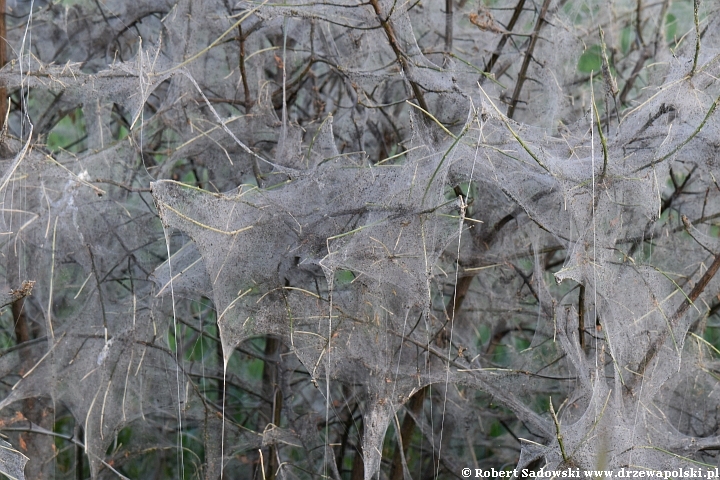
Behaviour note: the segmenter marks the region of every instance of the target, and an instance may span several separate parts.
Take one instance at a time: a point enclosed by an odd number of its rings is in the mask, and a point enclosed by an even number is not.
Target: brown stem
[[[578,331],[580,346],[584,352],[586,344],[585,339],[585,286],[581,284],[579,290],[578,311]]]
[[[263,371],[263,387],[266,398],[272,398],[270,420],[273,425],[279,425],[282,406],[282,398],[281,391],[279,387],[277,367],[274,362],[276,358],[280,344],[278,339],[271,337],[267,337],[264,355],[266,359]],[[264,478],[271,480],[276,479],[275,474],[279,466],[277,460],[276,444],[272,444],[269,448],[269,453],[267,463],[267,472]]]
[[[448,317],[452,319],[456,318],[458,312],[469,290],[470,285],[475,277],[474,274],[460,278],[456,285],[454,293],[449,303],[447,310]]]
[[[364,460],[361,451],[360,447],[358,445],[357,451],[353,460],[353,464],[351,472],[351,480],[364,480]],[[364,435],[364,425],[363,420],[361,417],[358,421],[360,422],[360,426],[358,430],[358,442],[360,442]]]
[[[668,209],[672,206],[674,201],[683,193],[685,188],[688,184],[696,168],[697,167],[693,167],[684,180],[679,186],[677,183],[671,167],[670,172],[670,178],[674,187],[673,193],[668,197],[662,201],[660,212],[660,217]],[[628,251],[627,255],[632,257],[639,246],[644,242],[646,238],[651,238],[652,232],[653,221],[649,221],[644,229],[643,236],[633,241],[633,243]]]
[[[3,295],[2,307],[11,303],[11,306],[14,323],[14,331],[16,339],[16,344],[19,346],[31,340],[31,335],[24,309],[24,297],[30,295],[35,282],[24,281],[20,289],[12,290],[9,294]],[[33,363],[33,358],[32,351],[25,348],[20,348],[19,355],[23,371],[29,369]],[[26,417],[30,412],[34,410],[34,398],[29,398],[24,401],[24,413]],[[13,277],[17,267],[16,257],[12,257],[12,264],[8,270],[11,270],[10,277]]]
[[[620,103],[625,104],[629,93],[643,68],[646,61],[654,55],[650,45],[646,45],[641,34],[641,0],[637,0],[636,33],[640,43],[643,47],[638,60],[633,70],[620,95]],[[669,0],[664,0],[661,9],[659,16],[660,20],[655,31],[653,43],[655,52],[658,46],[663,37],[664,27],[664,20],[669,4]]]
[[[425,386],[411,397],[406,406],[407,411],[402,423],[400,435],[402,446],[402,456],[406,456],[411,439],[415,426],[414,416],[418,416],[422,410],[424,402],[429,386]],[[400,444],[397,444],[395,450],[393,460],[390,472],[389,480],[402,480],[404,477],[403,472],[402,459],[400,449]]]
[[[385,32],[391,47],[395,54],[398,62],[404,71],[408,71],[411,67],[404,53],[399,45],[392,25],[390,22],[389,18],[383,19],[382,14],[378,0],[369,0]],[[418,102],[420,107],[429,112],[429,110],[423,94],[418,84],[412,81],[409,81],[412,90],[415,97]]]
[[[303,85],[304,81],[308,78],[308,74],[315,62],[315,59],[310,58],[306,66],[296,78],[289,83],[286,83],[284,89],[282,87],[273,92],[271,96],[273,107],[277,110],[283,108],[283,92],[285,92],[285,103],[292,103]]]
[[[644,45],[645,43],[642,37],[642,0],[636,0],[636,12],[635,25],[636,35],[639,42]],[[660,23],[664,22],[662,19]]]
[[[642,51],[638,60],[629,78],[623,87],[619,99],[621,104],[625,104],[627,97],[639,75],[639,74],[644,67],[645,62],[650,56],[650,51],[649,47],[645,47]]]
[[[78,424],[75,428],[75,438],[79,442],[75,444],[75,462],[76,480],[84,480],[84,450],[81,444],[84,442],[83,427]]]
[[[248,86],[245,62],[245,43],[246,37],[243,35],[242,26],[238,24],[238,35],[240,51],[239,60],[239,66],[244,92],[244,96],[245,114],[249,113],[252,106],[252,101],[250,97],[249,84]]]
[[[446,16],[445,35],[445,49],[446,53],[450,53],[452,51],[453,31],[453,0],[446,0],[446,7],[445,12]]]
[[[420,414],[429,388],[429,386],[425,386],[411,397],[406,407],[408,411],[405,416],[401,429],[400,435],[402,446],[402,455],[400,453],[400,444],[396,445],[389,480],[403,480],[403,475],[402,458],[407,452],[411,437],[415,427],[414,417]],[[473,279],[476,275],[469,275],[459,279],[456,285],[454,293],[446,309],[447,314],[450,320],[454,320],[466,296]],[[455,190],[456,195],[460,196],[462,192]]]
[[[12,310],[15,328],[14,327],[17,345],[30,341],[30,334],[25,313],[24,312],[24,299],[20,298],[12,303]],[[21,350],[20,353],[21,360],[30,360],[29,352]]]
[[[355,414],[357,407],[357,403],[352,406],[348,405],[346,409],[343,409],[343,420],[342,418],[343,428],[339,448],[336,454],[335,460],[338,467],[341,467],[347,450],[350,446],[350,437],[352,430],[353,424],[355,421]],[[347,386],[343,386],[343,393],[347,399],[351,396],[350,390]]]
[[[507,41],[510,37],[510,34],[503,34],[490,60],[487,64],[484,70],[487,73],[491,73]],[[512,17],[506,27],[506,30],[510,32],[512,31],[524,7],[525,0],[519,0],[514,10]],[[500,73],[496,74],[496,78],[500,78]]]
[[[27,372],[35,363],[36,359],[31,348],[22,348],[22,345],[30,341],[38,332],[31,331],[25,311],[25,297],[30,294],[34,282],[24,282],[22,288],[11,292],[10,296],[16,295],[17,299],[12,302],[12,313],[14,321],[14,328],[17,346],[21,347],[18,352],[21,363],[21,373]],[[47,458],[52,440],[29,432],[19,433],[18,443],[21,451],[33,460],[26,467],[26,478],[34,478],[40,480],[48,478],[49,473],[46,464],[43,459]],[[42,400],[32,397],[22,400],[22,414],[24,418],[31,422],[47,428],[52,428],[52,412]],[[10,271],[10,277],[16,276],[18,260],[14,255],[11,260]]]
[[[525,54],[518,78],[512,97],[511,103],[508,109],[507,118],[513,118],[514,112],[519,99],[520,92],[526,79],[527,72],[533,53],[536,44],[539,37],[539,32],[545,22],[545,17],[550,4],[550,0],[545,0],[542,7],[538,20],[536,24],[527,50]]]
[[[635,378],[641,378],[650,363],[656,355],[659,349],[665,341],[669,333],[669,329],[674,329],[690,307],[704,290],[720,268],[720,254],[716,255],[712,264],[687,296],[675,313],[670,317],[668,329],[664,330],[662,334],[653,342],[639,366],[637,371],[640,375]]]
[[[111,179],[97,178],[93,183],[99,183],[110,184],[121,188],[129,192],[135,193],[142,192],[150,192],[153,190],[149,187],[133,187],[116,181]]]

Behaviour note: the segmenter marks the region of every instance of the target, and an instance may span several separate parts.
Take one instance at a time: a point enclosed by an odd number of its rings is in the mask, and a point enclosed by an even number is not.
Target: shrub
[[[35,478],[391,478],[452,478],[463,468],[707,469],[717,464],[718,438],[718,208],[717,117],[720,27],[715,5],[698,2],[490,1],[322,3],[318,2],[67,1],[11,3],[5,17],[11,59],[0,73],[8,101],[2,141],[2,250],[6,288],[2,325],[3,431],[10,435],[3,473],[15,477]]]

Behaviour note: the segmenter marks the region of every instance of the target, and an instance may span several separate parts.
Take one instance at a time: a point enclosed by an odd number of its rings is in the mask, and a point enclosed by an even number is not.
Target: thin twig
[[[552,0],[545,0],[541,9],[540,14],[529,43],[527,51],[525,53],[522,65],[518,77],[507,114],[507,118],[513,118],[522,87],[527,77],[527,73],[537,40],[539,37],[539,32],[545,22],[545,17],[550,4]]]
[[[29,421],[29,427],[4,427],[0,430],[5,431],[24,432],[41,434],[63,439],[72,443],[84,449],[85,449],[84,443],[72,436],[51,431],[44,428]],[[123,475],[107,462],[104,460],[98,457],[102,464],[113,472],[119,477],[125,480],[130,480],[129,478]]]
[[[579,292],[578,307],[578,327],[579,343],[582,350],[585,351],[586,344],[585,337],[585,286],[582,284],[580,284]]]
[[[700,0],[694,0],[694,21],[696,37],[695,49],[692,69],[689,75],[691,77],[693,77],[695,73],[697,68],[697,64],[700,50],[700,41],[701,37],[699,23],[699,8]]]
[[[564,444],[563,437],[558,419],[553,405],[552,399],[550,396],[549,403],[550,411],[552,416],[556,431],[556,437],[561,451],[562,457],[565,462],[568,462],[568,458],[565,449]]]
[[[452,52],[453,28],[453,0],[446,0],[446,6],[445,13],[446,17],[445,34],[445,52],[449,54]]]
[[[677,310],[668,321],[670,328],[675,328],[687,311],[694,303],[710,282],[720,268],[720,253],[714,256],[714,261],[685,299]],[[643,359],[638,366],[636,379],[640,379],[650,363],[655,356],[667,337],[669,332],[666,329],[651,345]]]
[[[245,61],[245,44],[246,36],[243,35],[242,25],[238,24],[239,56],[239,66],[242,83],[243,84],[245,113],[249,113],[253,103],[250,97],[249,85],[248,85]]]
[[[591,81],[591,93],[592,109],[594,110],[595,118],[597,125],[597,130],[600,136],[603,153],[603,166],[601,174],[598,183],[602,184],[606,175],[607,171],[608,161],[608,147],[607,142],[602,130],[602,126],[601,121],[598,110],[595,104],[594,89],[592,85],[592,79]]]
[[[486,65],[484,70],[487,74],[491,73],[507,41],[510,37],[510,33],[503,34],[489,61]],[[515,8],[512,16],[506,28],[510,32],[512,31],[524,7],[525,0],[519,0]],[[496,78],[500,77],[496,74]]]
[[[714,112],[720,100],[720,95],[713,102],[702,121],[689,137],[679,144],[668,153],[660,158],[638,168],[634,171],[636,172],[655,165],[662,162],[675,154],[683,148],[696,136],[697,136]]]
[[[110,184],[121,188],[127,191],[135,193],[142,192],[150,192],[153,190],[149,187],[132,187],[122,183],[116,181],[111,179],[97,178],[94,183],[99,183]]]
[[[642,37],[641,24],[641,0],[637,0],[636,25],[636,34],[639,42],[642,47],[638,60],[629,78],[623,87],[620,96],[620,103],[625,104],[628,95],[632,89],[641,72],[644,67],[647,60],[652,57],[663,37],[665,21],[658,21],[654,36],[653,44],[655,48],[650,45],[646,45]],[[658,18],[664,19],[669,5],[669,0],[664,0]]]
[[[510,124],[507,118],[501,113],[497,107],[492,101],[489,96],[478,82],[479,87],[490,103],[498,114],[498,115],[510,132],[515,139],[521,146],[533,159],[536,163],[546,171],[551,174],[553,173],[550,170],[530,148],[514,130]]]
[[[397,38],[389,17],[387,18],[383,18],[381,8],[378,0],[369,0],[379,20],[398,62],[404,71],[408,71],[412,66],[408,61],[407,57],[398,43]],[[429,112],[429,109],[420,86],[415,82],[411,80],[409,82],[414,95],[422,109]]]

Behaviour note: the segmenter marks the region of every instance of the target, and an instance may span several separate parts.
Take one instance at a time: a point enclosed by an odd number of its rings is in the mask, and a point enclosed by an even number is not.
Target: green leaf
[[[584,73],[589,73],[593,71],[599,71],[602,64],[600,45],[593,45],[586,50],[581,56],[578,62],[578,71]]]
[[[677,17],[670,12],[666,17],[666,39],[668,42],[672,41],[675,37],[677,30]]]
[[[629,50],[634,34],[634,30],[629,26],[621,30],[620,41],[620,47],[623,54],[626,54]]]
[[[352,271],[348,270],[340,270],[335,272],[335,284],[339,286],[345,285],[350,283],[356,278]]]

